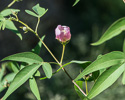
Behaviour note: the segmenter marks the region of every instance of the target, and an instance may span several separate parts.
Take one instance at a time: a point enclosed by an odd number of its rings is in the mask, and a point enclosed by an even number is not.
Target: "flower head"
[[[60,41],[60,42],[66,44],[64,43],[68,42],[71,38],[70,28],[68,26],[64,26],[58,25],[56,29],[55,30],[56,39]]]

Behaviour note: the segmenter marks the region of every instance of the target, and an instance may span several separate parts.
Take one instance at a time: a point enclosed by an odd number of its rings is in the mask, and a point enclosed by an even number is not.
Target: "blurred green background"
[[[124,32],[120,35],[99,46],[94,47],[89,44],[96,41],[100,38],[100,37],[111,24],[118,19],[125,16],[125,5],[122,0],[81,0],[75,7],[71,7],[76,0],[24,0],[21,2],[17,3],[12,6],[12,8],[20,9],[21,11],[18,16],[24,22],[34,29],[37,21],[37,19],[25,13],[25,9],[31,10],[32,7],[38,3],[39,3],[41,7],[44,7],[49,9],[47,13],[41,18],[41,22],[39,27],[38,32],[40,36],[46,35],[45,42],[59,60],[61,56],[62,47],[60,43],[55,39],[55,29],[58,24],[69,26],[71,30],[72,38],[68,45],[67,43],[63,64],[72,60],[93,61],[96,59],[97,55],[119,50],[122,51],[123,40],[125,36]],[[42,100],[80,100],[80,99],[75,92],[73,85],[69,78],[65,74],[65,73],[61,71],[55,75],[50,79],[40,81],[39,79],[37,80]],[[0,31],[0,59],[1,59],[12,54],[21,52],[30,51],[37,44],[38,40],[35,35],[31,33],[23,34],[23,30],[19,29],[23,36],[22,42],[15,34],[8,30]],[[125,100],[125,88],[121,82],[121,77],[112,86],[93,99],[94,100]],[[7,100],[37,100],[31,92],[27,82],[23,85],[10,96]],[[65,68],[70,74],[74,79],[79,73],[79,66],[73,64]],[[42,47],[40,55],[46,62],[50,62],[54,61],[53,59],[44,47]],[[0,11],[6,7],[12,0],[0,0]],[[58,66],[52,65],[54,71],[58,70]],[[0,95],[0,99],[6,91],[5,89]],[[41,68],[41,77],[45,76]],[[8,69],[5,73],[5,75],[10,72]],[[19,27],[20,24],[14,23]],[[88,84],[91,86],[93,83]]]

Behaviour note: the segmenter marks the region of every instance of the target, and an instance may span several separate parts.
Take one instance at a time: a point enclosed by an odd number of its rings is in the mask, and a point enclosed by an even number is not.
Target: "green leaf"
[[[42,46],[42,42],[40,40],[37,45],[36,44],[35,48],[32,49],[32,52],[38,54],[39,54]],[[44,36],[41,38],[43,42],[44,39],[46,37]]]
[[[73,63],[80,64],[88,64],[92,62],[90,61],[81,61],[73,60],[63,65],[62,67],[64,67],[68,65]]]
[[[52,69],[50,64],[48,63],[44,63],[43,62],[42,67],[47,78],[51,78],[52,74]]]
[[[124,38],[123,47],[123,53],[125,53],[125,40]]]
[[[25,10],[26,13],[35,17],[38,17],[38,15],[33,12],[29,10]]]
[[[36,76],[40,76],[40,71],[37,70],[35,74],[33,75]]]
[[[8,82],[6,83],[11,83],[13,80],[16,74],[14,73],[9,73],[11,74],[7,74],[0,83],[0,92],[4,91],[3,90],[7,88],[8,87],[3,86],[7,84],[4,83]]]
[[[8,16],[13,13],[12,12],[12,11],[17,13],[17,12],[21,11],[18,9],[7,9],[3,10],[2,12],[0,12],[2,16]]]
[[[43,62],[42,58],[36,54],[31,52],[21,52],[23,53],[19,53],[12,55],[11,55],[2,59],[1,61],[9,60],[14,61],[25,62],[29,64],[38,63],[39,63]]]
[[[0,20],[3,20],[4,18],[0,13]]]
[[[90,44],[93,45],[99,45],[112,38],[120,34],[121,32],[125,30],[125,17],[123,18],[122,18],[114,22],[107,30],[97,42]]]
[[[123,75],[122,80],[122,84],[125,85],[125,69]]]
[[[18,30],[12,21],[8,20],[6,20],[5,23],[6,23],[5,27],[15,33],[16,33],[16,34],[22,41],[22,37],[21,32],[20,34]]]
[[[104,72],[97,80],[93,87],[90,91],[87,97],[90,99],[94,98],[94,97],[106,89],[114,83],[119,77],[123,72],[125,69],[125,63],[121,65],[117,65],[113,66],[109,69]]]
[[[84,70],[75,78],[75,82],[76,81],[86,75],[93,72],[98,70],[107,68],[114,65],[122,63],[125,61],[125,54],[123,52],[117,51],[113,51],[113,52],[103,55],[102,57],[96,60],[92,63]]]
[[[48,10],[49,9],[45,10],[45,8],[40,7],[38,3],[37,5],[35,5],[32,9],[40,16],[38,17],[42,17]]]
[[[11,94],[24,83],[32,76],[41,65],[42,64],[33,64],[25,67],[20,71],[19,71],[10,85],[5,95],[3,96],[2,100],[6,100],[10,94]]]
[[[1,68],[0,69],[0,83],[4,74],[5,68],[5,64],[0,65],[3,67]]]
[[[74,86],[75,90],[78,95],[81,99],[84,99],[85,97],[78,88],[78,86],[77,88],[75,84]],[[83,81],[76,81],[76,83],[82,90],[83,88]]]
[[[37,100],[41,100],[40,95],[36,81],[34,77],[32,78],[30,78],[29,81],[30,88],[34,95],[36,96]]]
[[[4,18],[0,23],[0,31],[2,27],[2,30],[4,30],[6,25],[6,20]]]
[[[20,69],[18,63],[16,62],[9,62],[8,64],[8,68],[9,66],[14,73],[18,73]]]
[[[2,27],[2,22],[0,22],[0,31]]]
[[[72,5],[74,6],[81,0],[76,0],[74,4]]]

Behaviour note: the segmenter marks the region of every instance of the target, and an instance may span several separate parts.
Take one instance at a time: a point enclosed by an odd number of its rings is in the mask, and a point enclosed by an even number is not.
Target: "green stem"
[[[61,57],[60,64],[62,64],[63,58],[64,57],[65,45],[63,44],[62,56]]]
[[[87,96],[88,95],[88,91],[87,80],[85,80],[86,92]]]
[[[31,29],[29,26],[18,19],[13,21],[16,21],[24,25],[25,26],[29,29],[29,31],[33,32],[42,43],[47,50],[55,60],[58,64],[60,67],[61,69],[62,67],[62,69],[67,75],[71,80],[74,85],[78,87],[76,88],[80,88],[79,89],[83,95],[87,96],[84,92],[76,83],[71,77],[68,73],[64,68],[62,65],[62,62],[64,54],[65,46],[63,45],[62,57],[61,58],[61,63],[59,62],[50,50],[47,46],[39,36],[38,33]],[[41,79],[46,79],[46,77],[45,77]],[[57,72],[53,73],[54,74]],[[58,69],[57,71],[59,71]]]
[[[16,1],[17,0],[13,0],[8,6],[1,11],[0,12],[1,12],[6,9],[7,9],[13,5]]]
[[[38,28],[40,21],[40,17],[38,17],[38,19],[35,31],[37,33]]]
[[[17,0],[13,0],[7,7],[8,8],[12,6],[16,1]]]
[[[36,32],[35,34],[42,43],[47,50],[55,60],[58,64],[60,64],[58,60],[56,58],[47,46],[39,36]]]

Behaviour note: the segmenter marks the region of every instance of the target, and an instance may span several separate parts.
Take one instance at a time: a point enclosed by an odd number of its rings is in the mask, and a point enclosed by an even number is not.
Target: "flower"
[[[60,42],[64,44],[68,42],[71,38],[70,28],[68,26],[64,26],[58,25],[56,29],[55,30],[56,39],[60,41]]]

